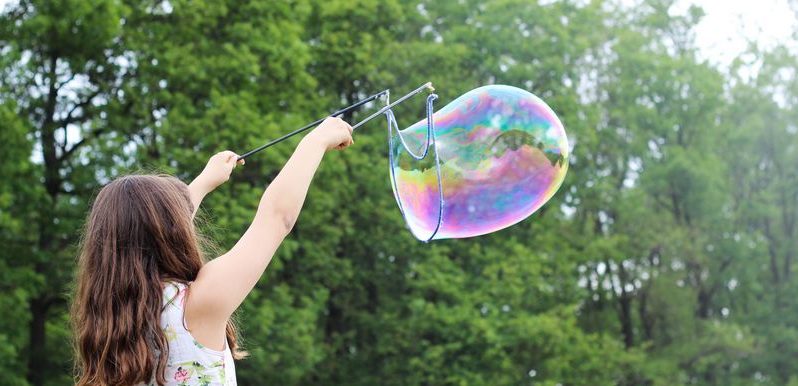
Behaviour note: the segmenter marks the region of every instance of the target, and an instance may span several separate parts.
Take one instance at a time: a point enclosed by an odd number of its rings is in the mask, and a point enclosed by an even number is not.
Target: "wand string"
[[[393,193],[406,224],[409,224],[397,183],[395,165],[395,158],[400,156],[400,146],[406,151],[409,156],[418,161],[423,160],[428,154],[431,147],[433,151],[435,164],[439,204],[437,214],[437,221],[436,226],[431,232],[424,242],[428,242],[432,240],[441,228],[443,224],[443,213],[445,204],[440,163],[437,146],[433,115],[434,111],[434,102],[439,96],[435,94],[431,94],[427,96],[426,107],[426,117],[427,123],[425,141],[420,153],[414,152],[407,143],[398,127],[398,123],[393,113],[390,109],[385,112],[387,117],[388,129],[389,165],[390,174]],[[395,146],[394,132],[399,141]],[[420,239],[420,235],[415,235]]]
[[[431,82],[427,82],[416,89],[398,99],[394,102],[388,104],[379,110],[356,124],[352,126],[353,130],[358,128],[366,123],[371,120],[389,111],[394,107],[399,104],[416,95],[422,91],[426,90],[430,92],[434,91]]]

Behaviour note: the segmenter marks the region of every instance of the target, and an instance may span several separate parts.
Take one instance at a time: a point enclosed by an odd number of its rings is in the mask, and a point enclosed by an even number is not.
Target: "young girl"
[[[77,359],[78,385],[236,385],[233,359],[241,356],[236,343],[236,333],[230,317],[254,286],[269,263],[275,251],[292,228],[301,210],[309,185],[325,151],[335,148],[342,149],[352,144],[351,127],[338,118],[329,118],[303,139],[283,169],[265,191],[251,225],[231,250],[208,263],[203,263],[192,219],[203,197],[228,179],[236,164],[237,154],[228,151],[214,155],[200,175],[188,186],[171,176],[133,175],[119,178],[105,186],[98,194],[89,215],[79,260],[76,291],[72,311]]]

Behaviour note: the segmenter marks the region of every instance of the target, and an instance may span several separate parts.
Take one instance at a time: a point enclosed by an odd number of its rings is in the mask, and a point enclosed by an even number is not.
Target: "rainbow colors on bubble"
[[[392,133],[391,160],[394,193],[411,232],[420,240],[473,237],[506,228],[527,218],[551,198],[563,181],[568,167],[569,148],[564,127],[550,107],[535,95],[519,88],[502,85],[490,85],[471,90],[433,114],[435,142],[429,142],[429,154],[419,161],[407,153],[422,154],[427,143],[427,121],[423,120],[399,132],[407,147],[403,145],[396,133]],[[438,181],[435,151],[440,169],[440,187]]]

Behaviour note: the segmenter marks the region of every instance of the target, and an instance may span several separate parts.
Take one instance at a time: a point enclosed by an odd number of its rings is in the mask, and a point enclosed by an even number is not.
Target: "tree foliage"
[[[353,149],[327,155],[312,187],[301,219],[238,314],[250,358],[236,364],[240,384],[413,385],[781,385],[798,383],[798,306],[794,270],[798,241],[798,148],[798,57],[784,46],[762,51],[754,46],[726,70],[701,60],[691,36],[703,14],[698,7],[674,16],[672,0],[644,0],[631,7],[612,1],[445,0],[241,1],[19,0],[0,12],[0,155],[0,308],[0,385],[57,385],[70,383],[72,358],[66,315],[80,229],[95,191],[116,175],[143,170],[167,171],[188,182],[211,153],[224,149],[244,150],[388,86],[399,94],[429,80],[435,84],[443,103],[473,88],[494,82],[527,88],[547,101],[563,120],[574,148],[569,174],[557,196],[533,217],[511,228],[475,239],[419,243],[405,229],[388,184],[384,123],[372,123],[358,131]],[[293,149],[285,143],[255,157],[207,201],[198,226],[222,248],[231,246],[248,224],[261,193]],[[421,118],[421,100],[396,108],[402,126]],[[345,116],[348,121],[364,117],[365,111]]]

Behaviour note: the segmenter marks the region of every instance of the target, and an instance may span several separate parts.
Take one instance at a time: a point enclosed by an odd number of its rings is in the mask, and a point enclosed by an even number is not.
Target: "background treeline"
[[[430,79],[445,102],[477,86],[498,82],[526,88],[545,99],[562,118],[574,147],[569,175],[556,197],[533,217],[509,229],[476,239],[418,243],[405,228],[388,183],[385,122],[373,123],[358,132],[353,149],[328,155],[317,176],[301,219],[239,315],[249,359],[236,364],[242,385],[798,385],[798,233],[798,57],[782,45],[765,51],[753,46],[728,68],[720,69],[701,60],[692,37],[703,12],[695,8],[680,17],[671,12],[673,0],[649,0],[625,7],[612,1],[447,0],[145,1],[80,0],[13,1],[0,13],[0,385],[69,385],[72,361],[67,310],[81,226],[95,190],[117,175],[143,169],[171,172],[189,182],[212,153],[225,149],[244,151],[361,97],[390,86],[396,96]],[[260,195],[293,149],[285,143],[256,156],[206,202],[203,230],[223,248],[231,245],[250,221]],[[403,127],[422,117],[423,98],[396,111]]]

